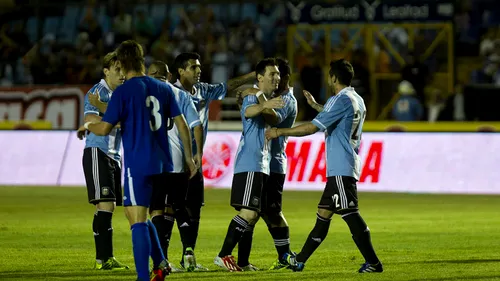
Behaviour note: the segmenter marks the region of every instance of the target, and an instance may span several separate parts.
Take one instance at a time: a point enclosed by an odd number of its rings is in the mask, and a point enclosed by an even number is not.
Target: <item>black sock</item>
[[[189,216],[187,211],[185,207],[181,207],[183,208],[176,208],[174,209],[175,213],[175,218],[183,246],[183,255],[188,247],[194,248],[193,247],[193,231],[191,227],[191,224]]]
[[[98,223],[97,214],[97,210],[94,215],[93,220],[92,226],[95,244],[96,252],[96,260],[103,260],[102,253],[102,246],[101,237],[99,236]]]
[[[196,245],[197,240],[199,231],[200,220],[201,210],[201,206],[199,207],[189,207],[187,208],[189,216],[190,216],[190,224],[192,232],[192,241],[193,245],[192,248],[194,249]]]
[[[300,253],[297,255],[296,260],[300,262],[306,262],[308,259],[319,246],[327,236],[331,220],[332,219],[322,218],[318,213],[316,223],[313,229],[310,233]]]
[[[224,257],[228,255],[231,255],[233,250],[237,244],[240,240],[244,232],[248,225],[248,222],[244,219],[237,215],[232,220],[228,228],[227,234],[225,238],[224,243],[220,252],[218,256],[220,257]]]
[[[168,253],[169,243],[171,236],[174,223],[174,217],[173,217],[169,215],[157,215],[159,216],[154,216],[151,220],[155,227],[157,231],[158,236],[161,248],[166,259],[168,260]]]
[[[237,262],[238,266],[243,267],[249,265],[249,258],[252,246],[254,226],[252,225],[248,225],[243,234],[239,242],[238,243],[238,260]]]
[[[359,250],[363,256],[366,262],[373,264],[378,264],[379,260],[372,245],[370,232],[368,227],[358,212],[346,215],[342,217],[349,227],[354,240]]]
[[[108,258],[113,257],[113,244],[112,240],[113,234],[112,221],[112,217],[113,213],[108,211],[98,211],[96,216],[97,222],[97,226],[99,241],[99,245],[101,253],[101,260],[106,261]]]
[[[278,255],[278,259],[281,260],[286,253],[290,253],[291,252],[290,248],[289,227],[287,226],[285,227],[271,227],[270,226],[269,231],[274,240],[274,242]]]

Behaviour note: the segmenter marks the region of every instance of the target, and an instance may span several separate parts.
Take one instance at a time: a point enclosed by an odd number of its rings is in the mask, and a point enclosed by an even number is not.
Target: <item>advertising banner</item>
[[[44,86],[38,85],[33,87],[22,87],[0,88],[0,122],[5,121],[43,121],[52,123],[52,129],[74,129],[79,127],[83,121],[83,113],[84,95],[92,86]],[[39,129],[36,126],[31,129]]]
[[[286,4],[286,14],[288,24],[297,24],[301,23],[312,24],[323,24],[339,22],[347,22],[351,23],[360,22],[433,22],[441,22],[453,20],[454,12],[454,6],[453,1],[449,0],[442,1],[428,0],[408,0],[404,1],[398,0],[345,0],[326,3],[316,3],[308,1],[288,1]]]
[[[360,153],[362,164],[361,176],[358,185],[359,191],[431,193],[494,194],[500,194],[500,174],[497,170],[500,162],[500,133],[364,133]],[[75,132],[63,131],[0,131],[0,146],[6,148],[0,156],[0,185],[84,186],[85,182],[81,163],[84,143],[76,138]],[[288,172],[286,177],[285,190],[323,190],[326,180],[326,171],[324,135],[319,133],[308,137],[298,138],[290,138],[286,150],[288,157]],[[206,187],[221,188],[231,188],[234,163],[241,133],[235,132],[209,132],[204,151],[203,166]]]

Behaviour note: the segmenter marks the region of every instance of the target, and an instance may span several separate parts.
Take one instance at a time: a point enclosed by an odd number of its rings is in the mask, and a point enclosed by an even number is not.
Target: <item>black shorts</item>
[[[231,205],[238,211],[242,209],[248,209],[253,210],[260,213],[262,208],[262,199],[263,195],[264,185],[269,176],[261,172],[244,172],[240,173],[234,174],[232,183],[231,196]]]
[[[204,179],[203,174],[199,171],[193,178],[189,179],[189,181],[186,199],[186,206],[191,207],[200,208],[198,207],[204,206]]]
[[[116,206],[121,206],[123,202],[122,194],[121,175],[121,168],[119,163],[107,155],[102,151],[94,146],[90,148],[85,148],[82,161],[88,194],[88,202],[95,205],[101,202],[116,202]]]
[[[346,176],[335,176],[327,178],[327,183],[320,201],[317,208],[327,209],[336,212],[334,213],[342,214],[346,212],[358,210],[358,206],[357,187],[356,185],[357,181],[355,178]]]
[[[186,195],[188,186],[188,175],[184,173],[165,173],[161,174],[152,176],[152,196],[150,205],[149,210],[165,210],[166,207],[171,207],[175,204],[177,205],[181,204],[183,205],[186,199]]]
[[[282,194],[285,180],[286,176],[285,174],[274,173],[270,173],[270,174],[267,180],[264,184],[262,200],[262,213],[280,213],[282,210]]]

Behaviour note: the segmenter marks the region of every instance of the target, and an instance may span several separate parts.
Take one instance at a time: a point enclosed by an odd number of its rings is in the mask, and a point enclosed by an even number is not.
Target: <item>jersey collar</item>
[[[105,80],[106,79],[101,79],[99,83],[102,85],[111,93],[113,92],[110,88]]]
[[[193,93],[191,93],[184,88],[179,79],[177,79],[177,81],[173,84],[177,87],[187,92],[192,96],[196,96],[197,94],[197,88],[193,86]]]

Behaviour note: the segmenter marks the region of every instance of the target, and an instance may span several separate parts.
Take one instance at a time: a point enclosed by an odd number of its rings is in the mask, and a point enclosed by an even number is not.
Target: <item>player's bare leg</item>
[[[151,222],[147,220],[147,208],[143,206],[127,206],[125,209],[125,213],[131,227],[133,247],[134,259],[139,280],[144,281],[155,280],[164,280],[165,276],[169,274],[169,268],[162,251],[155,227]],[[149,268],[149,260],[150,254],[153,261],[153,266],[152,279],[150,279]]]
[[[114,258],[113,251],[113,243],[112,236],[113,238],[112,218],[115,207],[115,202],[99,202],[96,206],[96,210],[93,221],[93,228],[96,251],[96,262],[94,268],[102,270],[112,270],[129,269],[129,267],[119,262]]]
[[[255,211],[247,209],[241,209],[238,215],[233,218],[228,228],[227,234],[225,238],[224,243],[221,250],[217,256],[214,261],[215,264],[230,271],[243,271],[236,263],[232,255],[232,251],[241,239],[243,234],[249,225],[254,225],[259,217],[258,213]]]

